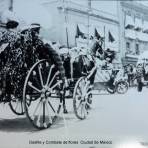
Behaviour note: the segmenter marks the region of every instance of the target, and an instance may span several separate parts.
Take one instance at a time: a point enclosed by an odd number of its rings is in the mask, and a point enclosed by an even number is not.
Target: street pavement
[[[144,88],[142,92],[137,92],[136,88],[130,88],[127,93],[122,95],[116,94],[111,95],[104,91],[93,91],[93,101],[92,108],[86,120],[78,120],[73,111],[72,99],[67,99],[66,102],[69,114],[60,114],[60,117],[54,125],[48,129],[40,131],[36,130],[31,124],[28,120],[25,115],[21,116],[14,115],[9,108],[8,104],[0,104],[0,139],[2,148],[9,147],[19,148],[46,147],[54,148],[61,147],[66,148],[64,147],[72,148],[70,147],[83,148],[109,148],[124,148],[123,144],[124,145],[128,143],[134,146],[132,147],[136,148],[148,147],[148,88]],[[55,142],[59,141],[63,144],[53,143],[51,142]],[[34,144],[30,141],[34,141],[37,143]],[[101,141],[105,141],[105,143],[100,143]],[[128,146],[125,147],[128,148]]]

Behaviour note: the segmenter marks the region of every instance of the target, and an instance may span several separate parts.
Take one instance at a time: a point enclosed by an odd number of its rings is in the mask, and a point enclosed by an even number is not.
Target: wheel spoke
[[[49,100],[48,99],[48,103],[51,108],[55,114],[55,112],[56,112],[51,104]]]
[[[86,117],[86,110],[85,105],[87,104],[83,104],[83,108],[84,118]]]
[[[37,105],[33,113],[33,116],[35,116],[38,108],[39,108],[39,106],[41,102],[41,100],[40,100]],[[41,97],[37,98],[40,99],[40,98]]]
[[[53,85],[50,89],[52,90],[57,86],[62,83],[62,81],[58,81],[57,83]]]
[[[24,112],[24,108],[22,100],[21,102],[21,108],[22,112]]]
[[[42,84],[38,81],[40,80],[38,79],[35,71],[33,71],[33,80],[35,80],[36,84],[39,86]]]
[[[81,92],[80,86],[78,90],[77,88],[77,94],[81,96],[82,94],[82,90]]]
[[[42,91],[40,90],[31,84],[33,83],[29,81],[28,84],[30,87],[40,93]]]
[[[45,101],[43,101],[43,125],[45,122]]]
[[[59,71],[57,71],[52,78],[48,86],[49,88],[53,82],[53,81],[55,78],[59,73]]]
[[[52,124],[53,123],[52,118],[50,115],[50,113],[46,102],[46,106],[49,117],[49,123]]]
[[[41,123],[40,119],[41,121],[41,112],[39,109],[39,115],[37,117],[37,124],[39,127]],[[42,104],[40,104],[40,105],[40,109],[42,109]],[[42,100],[40,100],[40,103],[41,103]]]
[[[51,119],[50,114],[48,108],[47,103],[45,104],[46,106],[46,110],[48,114],[49,119],[49,123],[52,124],[52,117]],[[47,124],[46,125],[47,127]],[[45,125],[44,126],[45,128]]]
[[[86,91],[86,96],[89,96],[91,93],[91,91],[87,92]]]
[[[40,80],[42,88],[44,84],[43,83],[43,79],[41,71],[41,64],[39,64],[38,69]]]
[[[51,75],[52,70],[55,66],[56,65],[52,65],[49,71],[47,79],[46,85],[48,85]]]
[[[82,100],[81,99],[77,108],[78,111],[79,108],[82,104]]]
[[[20,102],[16,101],[17,103],[15,109],[16,111],[19,105],[19,103]]]
[[[52,124],[52,119],[49,112],[48,107],[46,102],[46,107],[48,114],[49,119],[49,123]]]
[[[81,117],[83,113],[83,105],[82,103],[81,112]]]

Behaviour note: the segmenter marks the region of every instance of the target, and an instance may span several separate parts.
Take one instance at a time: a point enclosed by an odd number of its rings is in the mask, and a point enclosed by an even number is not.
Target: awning
[[[142,26],[142,20],[138,18],[135,18],[135,29],[137,30],[138,29],[142,29],[143,24]]]
[[[86,34],[88,33],[88,27],[85,26],[87,25],[82,24],[78,24],[80,31],[81,31]]]
[[[125,31],[125,37],[128,38],[132,39],[136,39],[135,30],[127,29]]]
[[[132,17],[128,15],[126,15],[125,28],[134,28],[135,24],[134,26],[134,21]]]
[[[143,32],[148,33],[148,21],[144,21],[143,26]]]
[[[115,41],[115,37],[114,36],[111,32],[112,31],[108,31],[108,41],[112,43]]]
[[[76,34],[76,38],[82,37],[80,38],[86,39],[88,36],[88,28],[83,24],[78,24],[77,27]]]
[[[83,24],[78,24],[77,26],[76,37],[76,41],[77,47],[87,47],[88,39],[87,41],[88,35],[88,28]]]
[[[99,26],[95,26],[95,28],[98,34],[102,37],[104,37],[104,27],[102,26],[103,27]]]
[[[109,48],[110,49],[117,52],[119,51],[119,34],[118,29],[119,28],[115,27],[111,26],[113,27],[109,26],[105,29],[106,31],[106,36],[105,45],[105,49]]]

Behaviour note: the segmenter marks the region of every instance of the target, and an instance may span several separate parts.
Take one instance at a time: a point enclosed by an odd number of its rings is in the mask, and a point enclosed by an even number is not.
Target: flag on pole
[[[109,30],[108,35],[108,41],[110,42],[114,42],[115,40],[115,39]]]
[[[76,34],[75,38],[78,38],[80,35],[83,39],[84,37],[84,33],[80,31],[79,26],[77,24]]]
[[[98,38],[96,39],[100,39],[101,37],[96,28],[95,27],[95,31],[94,36]]]

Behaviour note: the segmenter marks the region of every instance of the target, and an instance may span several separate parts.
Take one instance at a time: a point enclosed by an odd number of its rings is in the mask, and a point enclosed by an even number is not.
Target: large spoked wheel
[[[77,118],[82,120],[86,118],[88,114],[91,107],[92,101],[91,99],[92,97],[90,82],[88,81],[86,77],[81,77],[77,82],[74,89],[73,98],[73,104],[74,112]]]
[[[23,99],[21,98],[22,99],[18,98],[15,98],[12,94],[11,96],[11,101],[9,103],[10,108],[13,112],[14,113],[17,115],[24,115],[25,111],[24,108]]]
[[[127,92],[128,88],[128,83],[125,81],[121,81],[117,83],[116,90],[118,94],[125,94]]]
[[[35,64],[33,65],[28,74],[26,78],[23,93],[24,105],[26,114],[29,119],[34,126],[35,127],[39,129],[44,129],[50,127],[54,122],[60,110],[60,105],[61,99],[57,97],[52,97],[52,94],[56,92],[55,91],[59,90],[60,92],[62,80],[60,78],[60,72],[56,65],[51,62],[47,60],[40,60]]]

